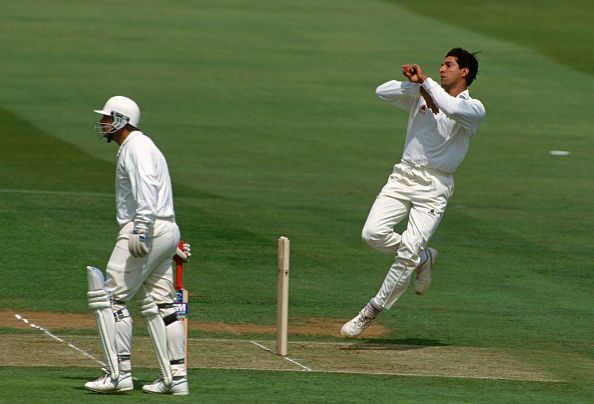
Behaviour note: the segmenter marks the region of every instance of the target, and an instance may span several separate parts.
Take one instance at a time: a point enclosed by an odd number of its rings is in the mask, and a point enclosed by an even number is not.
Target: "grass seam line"
[[[98,197],[112,197],[114,194],[107,193],[95,192],[73,191],[59,191],[47,190],[25,189],[17,189],[1,188],[0,193],[28,194],[51,195],[68,196],[77,195],[81,196]]]

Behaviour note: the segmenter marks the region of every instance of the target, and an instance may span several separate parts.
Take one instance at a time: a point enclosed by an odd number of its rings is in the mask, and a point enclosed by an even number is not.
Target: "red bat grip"
[[[176,255],[174,256],[174,260],[176,263],[176,277],[175,286],[177,290],[183,289],[183,271],[184,263],[182,259]],[[178,244],[178,248],[180,248],[183,252],[183,242],[181,239]]]

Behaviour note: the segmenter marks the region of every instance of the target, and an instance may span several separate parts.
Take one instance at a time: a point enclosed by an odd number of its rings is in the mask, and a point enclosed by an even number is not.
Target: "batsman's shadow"
[[[432,347],[449,346],[449,345],[434,339],[412,338],[406,338],[402,339],[378,339],[360,340],[349,345],[339,348],[341,350],[366,350],[370,351],[374,350],[381,351],[404,351]]]

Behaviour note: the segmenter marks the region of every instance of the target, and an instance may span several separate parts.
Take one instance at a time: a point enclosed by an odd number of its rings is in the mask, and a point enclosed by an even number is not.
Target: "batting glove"
[[[142,228],[135,227],[132,232],[129,236],[129,250],[131,254],[135,257],[143,257],[149,254],[149,250],[147,245],[148,239],[148,233],[146,229]]]
[[[186,262],[188,261],[192,254],[191,253],[191,247],[189,243],[187,242],[183,242],[183,247],[180,249],[181,248],[177,247],[175,255],[175,258],[179,258],[181,261]]]

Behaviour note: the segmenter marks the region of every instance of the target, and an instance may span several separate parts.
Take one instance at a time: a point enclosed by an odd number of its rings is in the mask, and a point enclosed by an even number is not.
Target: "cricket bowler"
[[[440,84],[427,76],[418,64],[407,64],[402,66],[402,73],[409,81],[391,80],[377,87],[376,94],[380,99],[408,112],[409,116],[402,159],[394,168],[385,185],[374,202],[362,231],[362,238],[365,243],[383,253],[395,256],[395,260],[377,293],[354,318],[343,325],[341,335],[351,338],[358,337],[384,309],[390,309],[408,287],[411,277],[415,273],[415,293],[420,294],[427,292],[438,256],[438,251],[427,246],[443,217],[447,203],[454,191],[453,174],[466,156],[470,142],[486,113],[482,102],[470,97],[468,89],[478,74],[478,62],[474,54],[460,48],[454,48],[447,53],[439,70]],[[394,226],[406,218],[408,222],[405,231],[401,234],[394,232]]]
[[[117,220],[119,227],[116,243],[106,268],[106,276],[96,267],[87,267],[89,307],[95,314],[107,368],[104,375],[85,384],[86,389],[100,393],[117,393],[133,390],[131,354],[132,322],[127,303],[136,296],[138,309],[146,324],[156,353],[161,375],[154,383],[142,386],[143,392],[179,395],[187,395],[189,391],[185,362],[185,338],[182,325],[178,320],[176,306],[176,293],[173,280],[173,257],[176,253],[185,260],[191,255],[189,245],[182,252],[178,248],[180,233],[175,218],[171,182],[166,160],[152,140],[139,130],[140,110],[137,104],[128,97],[115,96],[107,100],[102,109],[93,111],[102,116],[96,127],[98,135],[109,142],[114,141],[119,145],[115,177]]]

